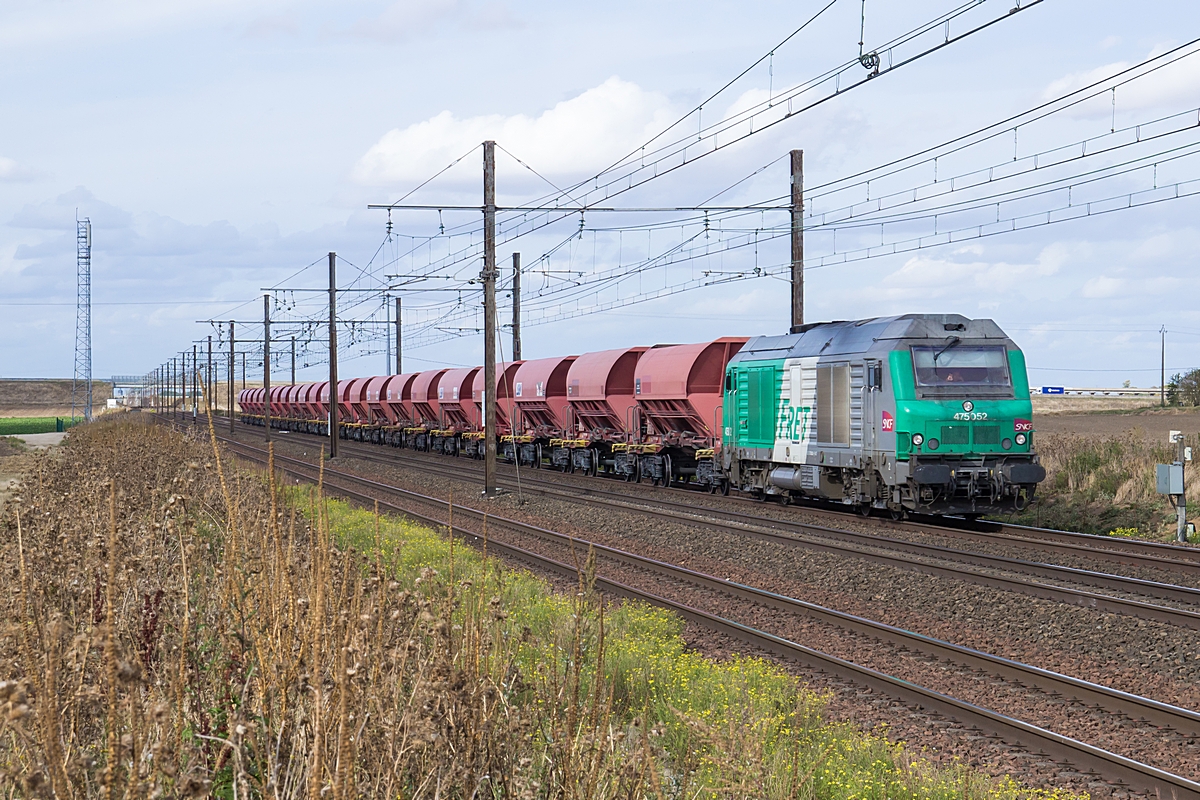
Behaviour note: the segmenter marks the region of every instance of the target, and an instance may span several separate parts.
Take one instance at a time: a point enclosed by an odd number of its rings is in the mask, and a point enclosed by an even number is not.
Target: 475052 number
[[[961,412],[954,414],[953,419],[957,421],[980,421],[988,419],[988,414],[985,412]]]

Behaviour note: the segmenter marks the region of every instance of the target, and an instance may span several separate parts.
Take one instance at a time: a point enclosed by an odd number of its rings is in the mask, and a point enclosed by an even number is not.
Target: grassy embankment
[[[72,421],[69,417],[65,418],[47,417],[0,417],[0,436],[7,436],[53,432],[57,431],[57,423],[60,418],[65,429],[71,427]]]
[[[1007,798],[1045,796],[962,768],[937,769],[898,745],[822,719],[824,700],[766,662],[745,658],[717,664],[685,649],[678,618],[637,604],[605,609],[581,576],[579,593],[560,596],[529,574],[513,571],[430,531],[326,501],[299,488],[282,494],[260,476],[237,473],[214,459],[212,447],[149,424],[125,420],[94,424],[73,433],[63,453],[39,457],[24,494],[6,508],[0,544],[11,590],[0,595],[0,660],[18,669],[0,688],[0,784],[23,796],[332,797],[505,797]]]
[[[1174,462],[1176,453],[1174,445],[1147,441],[1137,429],[1122,435],[1106,437],[1071,434],[1037,434],[1036,448],[1047,471],[1047,479],[1038,489],[1036,503],[1028,510],[1011,518],[1015,522],[1099,534],[1111,534],[1159,540],[1173,539],[1175,532],[1175,511],[1166,498],[1156,493],[1155,464]],[[1185,472],[1187,497],[1200,498],[1200,471],[1189,464]],[[1188,434],[1186,443],[1200,453],[1200,438]]]

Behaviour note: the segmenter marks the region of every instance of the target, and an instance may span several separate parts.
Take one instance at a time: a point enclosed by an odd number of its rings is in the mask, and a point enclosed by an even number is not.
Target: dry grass
[[[1175,532],[1175,513],[1167,498],[1156,494],[1155,464],[1175,461],[1174,445],[1149,441],[1136,429],[1119,436],[1103,437],[1073,434],[1038,434],[1036,448],[1047,471],[1047,480],[1039,487],[1037,504],[1018,518],[1036,524],[1100,534],[1116,531],[1152,539],[1172,539]],[[1200,495],[1200,471],[1189,466],[1185,473],[1187,495],[1193,499]],[[1187,435],[1187,443],[1200,453],[1200,437]]]
[[[753,658],[717,665],[683,648],[678,619],[637,605],[605,610],[591,593],[585,565],[575,594],[555,595],[530,576],[510,571],[431,532],[322,500],[318,492],[280,492],[269,477],[230,471],[210,442],[188,440],[164,427],[121,416],[76,430],[60,453],[39,455],[1,521],[0,549],[9,588],[0,598],[0,796],[19,797],[423,798],[824,797],[1022,797],[1034,794],[963,768],[937,769],[883,739],[821,721],[822,700],[779,671]]]

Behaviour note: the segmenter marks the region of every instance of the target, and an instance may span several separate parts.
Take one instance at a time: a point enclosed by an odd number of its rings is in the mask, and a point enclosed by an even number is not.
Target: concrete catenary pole
[[[484,166],[484,262],[482,275],[484,298],[484,389],[483,393],[485,426],[485,496],[492,497],[496,495],[496,455],[497,437],[496,416],[496,304],[495,295],[496,273],[495,238],[495,184],[494,141],[483,142]]]
[[[236,369],[235,328],[235,321],[229,320],[229,356],[227,377],[228,381],[228,389],[227,393],[230,430],[232,436],[235,432],[235,391]]]
[[[804,324],[804,260],[803,217],[803,150],[792,150],[790,154],[791,173],[791,324],[793,331]]]
[[[401,297],[395,298],[395,374],[402,374],[402,308]]]
[[[522,354],[520,323],[521,268],[521,256],[519,252],[513,252],[513,271],[512,346],[512,360],[516,362],[522,360]]]
[[[194,344],[192,355],[192,413],[194,422],[198,412],[199,394],[199,386],[200,372],[198,366],[198,346]]]
[[[264,293],[263,298],[264,319],[263,347],[264,427],[265,442],[270,442],[271,422],[270,393],[270,296]]]
[[[329,397],[329,418],[330,458],[337,458],[339,432],[338,427],[338,388],[337,355],[336,300],[336,253],[331,251],[328,255],[329,271]]]

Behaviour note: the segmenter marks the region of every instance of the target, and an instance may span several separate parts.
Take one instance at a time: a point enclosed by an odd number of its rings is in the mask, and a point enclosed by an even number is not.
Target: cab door
[[[876,360],[867,360],[864,365],[864,377],[862,391],[862,448],[864,456],[869,457],[878,447],[878,440],[880,405],[882,385],[882,363]]]

